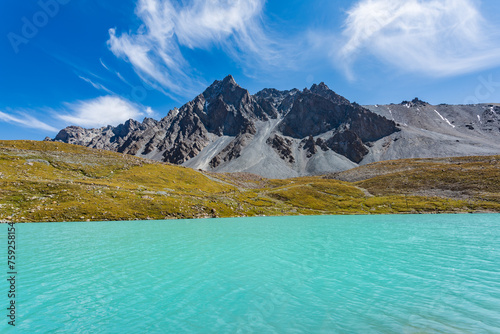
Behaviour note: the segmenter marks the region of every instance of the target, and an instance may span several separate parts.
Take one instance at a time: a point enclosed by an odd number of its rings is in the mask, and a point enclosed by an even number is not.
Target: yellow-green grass
[[[261,215],[364,214],[500,211],[500,181],[497,163],[486,164],[498,158],[465,158],[459,161],[409,160],[378,165],[361,167],[365,172],[375,174],[369,179],[352,183],[321,177],[306,177],[283,180],[271,180],[244,173],[214,174],[107,151],[60,143],[29,141],[0,141],[0,220],[18,222],[156,219],[251,216]]]
[[[381,162],[365,166],[359,169],[360,174],[363,170],[375,169],[381,174],[362,181],[354,182],[357,186],[365,188],[374,195],[386,195],[409,194],[413,193],[442,195],[453,194],[455,198],[477,201],[487,201],[500,202],[500,156],[491,156],[487,157],[467,157],[440,159],[422,159]],[[357,170],[353,170],[349,173],[354,174]]]

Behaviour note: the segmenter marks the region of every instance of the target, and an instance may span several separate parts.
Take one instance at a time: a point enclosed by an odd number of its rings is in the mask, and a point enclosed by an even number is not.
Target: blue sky
[[[282,89],[303,88],[322,81],[338,93],[361,104],[397,103],[417,97],[432,103],[471,103],[500,102],[500,24],[497,17],[500,12],[500,2],[469,0],[358,0],[354,1],[324,0],[303,1],[259,0],[46,0],[34,1],[1,0],[0,8],[0,139],[42,139],[46,136],[54,137],[58,130],[70,125],[93,127],[118,124],[129,118],[141,120],[145,117],[162,118],[172,109],[192,99],[214,81],[232,74],[240,85],[253,93],[268,87]]]

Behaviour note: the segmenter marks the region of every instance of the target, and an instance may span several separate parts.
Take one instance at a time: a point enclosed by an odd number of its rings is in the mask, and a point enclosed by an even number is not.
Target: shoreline
[[[39,221],[35,222],[4,220],[0,219],[0,224],[7,224],[11,223],[18,224],[29,224],[52,223],[80,223],[103,222],[101,223],[110,222],[128,222],[141,221],[145,222],[150,221],[152,222],[159,221],[195,220],[227,219],[250,218],[267,218],[290,217],[297,217],[301,216],[306,217],[345,216],[390,216],[405,215],[403,216],[412,215],[478,215],[487,214],[500,214],[500,212],[494,211],[457,212],[447,211],[449,212],[431,212],[409,213],[405,212],[393,213],[381,213],[377,214],[359,213],[335,214],[328,214],[320,215],[316,214],[308,215],[275,215],[239,216],[217,217],[186,218],[176,218],[154,219],[133,219],[111,220],[83,220],[61,221]]]

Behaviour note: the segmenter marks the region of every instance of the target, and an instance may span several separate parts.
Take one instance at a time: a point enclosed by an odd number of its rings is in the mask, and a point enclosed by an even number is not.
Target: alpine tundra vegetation
[[[424,159],[414,159],[373,163],[341,173],[285,179],[269,179],[249,173],[213,173],[118,153],[62,143],[31,141],[0,141],[0,220],[17,222],[80,221],[225,217],[271,215],[373,214],[401,213],[478,212],[500,212],[500,156]]]

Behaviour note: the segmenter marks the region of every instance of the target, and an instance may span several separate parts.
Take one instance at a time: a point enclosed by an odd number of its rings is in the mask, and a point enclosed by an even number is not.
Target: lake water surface
[[[427,333],[500,333],[500,214],[477,215],[415,215],[288,217],[161,221],[17,224],[17,325],[12,332],[69,333]],[[1,318],[0,333],[13,330],[7,324],[7,282],[2,278],[0,301],[5,307]],[[2,238],[1,261],[5,263],[7,225],[0,226]],[[6,264],[0,266],[2,275],[7,276]]]

